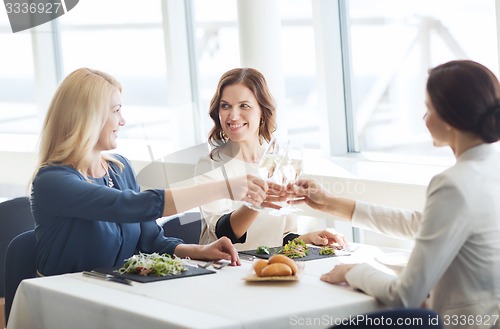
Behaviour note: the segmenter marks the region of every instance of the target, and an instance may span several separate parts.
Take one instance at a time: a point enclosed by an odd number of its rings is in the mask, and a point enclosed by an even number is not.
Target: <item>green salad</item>
[[[335,254],[335,250],[333,248],[326,246],[324,246],[320,249],[319,254],[322,255],[330,255]]]
[[[140,253],[127,259],[122,267],[115,271],[121,274],[136,274],[144,276],[150,275],[157,276],[161,276],[174,275],[186,271],[187,269],[180,258],[166,254],[151,253],[153,254]]]
[[[290,258],[300,258],[304,257],[309,253],[309,249],[305,242],[304,241],[297,238],[295,238],[287,243],[279,252],[280,253]]]
[[[256,250],[256,253],[259,254],[270,254],[270,248],[267,246],[258,246]]]

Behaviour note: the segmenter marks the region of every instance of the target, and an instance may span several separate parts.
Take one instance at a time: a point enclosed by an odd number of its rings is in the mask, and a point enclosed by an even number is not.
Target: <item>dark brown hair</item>
[[[495,75],[487,68],[479,63],[468,60],[454,60],[438,66],[430,70],[426,88],[429,97],[436,111],[443,120],[457,129],[475,134],[489,144],[500,140],[500,84]]]
[[[218,147],[224,144],[228,141],[227,136],[223,135],[223,130],[219,118],[219,111],[222,94],[225,87],[230,85],[241,84],[251,90],[255,97],[261,109],[262,114],[261,123],[259,130],[259,136],[262,144],[263,140],[270,142],[272,134],[276,129],[276,106],[264,76],[258,70],[251,68],[235,68],[223,74],[220,79],[214,95],[210,103],[209,114],[213,121],[214,125],[209,134],[208,141],[212,146]]]

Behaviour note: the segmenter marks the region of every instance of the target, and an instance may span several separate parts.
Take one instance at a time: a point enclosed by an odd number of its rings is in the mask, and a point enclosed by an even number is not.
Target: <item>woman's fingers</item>
[[[278,210],[282,208],[283,207],[279,205],[272,202],[266,201],[264,201],[261,205],[262,207],[274,209]]]
[[[266,182],[259,178],[255,176],[251,175],[247,175],[232,179],[229,180],[232,197],[235,200],[243,200],[251,203],[257,205],[261,203],[265,198],[268,187]]]

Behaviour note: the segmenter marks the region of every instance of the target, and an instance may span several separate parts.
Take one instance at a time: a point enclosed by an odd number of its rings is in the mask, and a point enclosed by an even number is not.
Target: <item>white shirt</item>
[[[406,268],[396,277],[381,272],[366,264],[357,265],[347,273],[346,280],[351,286],[362,290],[390,306],[419,307],[430,293],[427,306],[441,314],[447,328],[457,327],[462,328],[485,328],[492,327],[493,317],[488,325],[481,325],[477,319],[499,316],[500,285],[500,156],[492,144],[482,144],[468,150],[458,157],[456,164],[431,180],[427,192],[427,202],[423,213],[371,205],[357,201],[352,221],[353,225],[398,237],[415,238],[415,245]],[[455,318],[462,319],[473,316],[477,318],[473,321],[464,323],[450,321]],[[495,328],[500,328],[500,319],[497,319]]]
[[[292,215],[286,216],[275,216],[269,215],[268,210],[264,210],[258,216],[248,230],[245,244],[235,243],[237,251],[255,249],[259,246],[266,246],[273,247],[282,245],[284,236],[290,233],[296,232],[297,228],[296,218]],[[221,161],[213,161],[209,156],[201,158],[195,170],[197,183],[202,183],[217,180],[227,179],[224,176],[224,170],[227,178],[231,178],[251,174],[258,176],[258,164],[254,163],[247,163],[236,158],[232,159],[225,155],[221,154]],[[202,231],[200,239],[200,244],[206,244],[217,240],[215,229],[218,221],[221,216],[232,212],[242,206],[242,202],[224,199],[200,206],[202,217]]]

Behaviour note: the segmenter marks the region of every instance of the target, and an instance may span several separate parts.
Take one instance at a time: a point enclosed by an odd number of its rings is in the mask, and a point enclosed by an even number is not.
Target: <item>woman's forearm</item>
[[[246,207],[242,206],[231,214],[230,221],[231,227],[235,236],[240,239],[248,230],[259,214],[259,213],[250,209]]]
[[[325,203],[325,207],[324,211],[336,216],[345,220],[351,221],[354,212],[356,201],[351,199],[340,197],[329,196],[327,201]]]
[[[175,255],[181,258],[185,258],[188,257],[194,259],[199,259],[203,258],[201,254],[202,249],[200,245],[186,244],[180,244],[175,248],[174,253]]]
[[[336,196],[321,185],[318,181],[310,179],[306,179],[302,180],[299,180],[296,185],[289,186],[288,189],[299,198],[303,198],[300,202],[305,203],[314,209],[324,212],[326,212],[346,220],[351,220],[356,204],[355,200]]]
[[[223,181],[219,181],[215,182],[211,182],[193,186],[170,189],[165,190],[165,199],[163,216],[169,216],[184,212],[210,202],[217,200],[226,198],[229,199],[230,195],[226,183]]]

